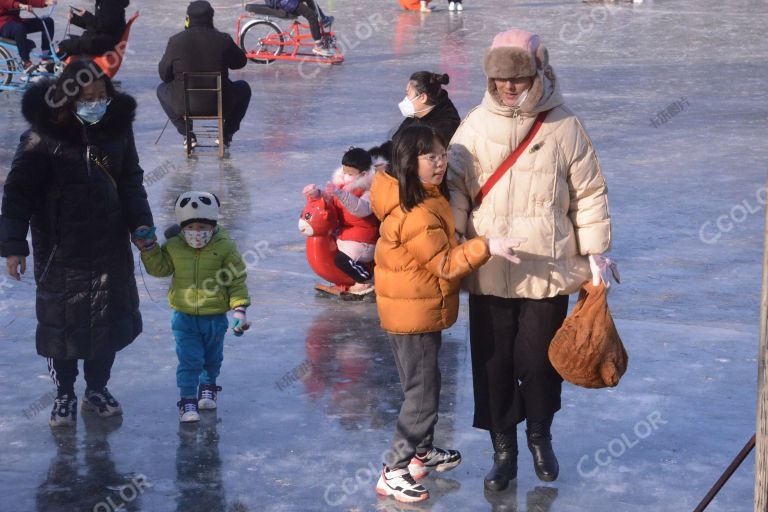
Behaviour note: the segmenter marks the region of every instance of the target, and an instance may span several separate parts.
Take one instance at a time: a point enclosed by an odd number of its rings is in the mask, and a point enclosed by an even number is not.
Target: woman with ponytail
[[[398,105],[405,119],[394,133],[393,138],[407,127],[417,124],[425,125],[433,128],[446,142],[451,140],[461,121],[459,114],[443,86],[449,84],[449,76],[445,74],[439,74],[426,71],[420,71],[412,74],[406,86],[406,95],[402,102]]]

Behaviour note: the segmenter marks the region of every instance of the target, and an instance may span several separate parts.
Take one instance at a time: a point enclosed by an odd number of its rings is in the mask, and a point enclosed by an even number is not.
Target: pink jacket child
[[[350,293],[361,295],[373,292],[372,273],[369,263],[373,261],[375,246],[379,236],[379,222],[372,213],[370,202],[370,188],[375,172],[370,154],[366,150],[352,147],[343,155],[341,167],[334,171],[331,181],[327,183],[323,194],[329,202],[334,204],[338,211],[340,221],[337,236],[338,252],[335,257],[335,265],[357,283],[349,289]],[[304,188],[304,194],[314,198],[320,197],[321,192],[313,183]]]

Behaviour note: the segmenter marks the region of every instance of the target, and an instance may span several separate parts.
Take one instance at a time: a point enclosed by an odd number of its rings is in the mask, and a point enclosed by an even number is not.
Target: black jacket
[[[121,37],[126,25],[125,10],[129,4],[129,0],[96,0],[94,13],[86,12],[81,16],[73,15],[71,20],[72,24],[86,30],[82,35],[73,37],[74,41],[66,40],[62,42],[62,46],[68,53],[77,54],[100,55],[114,49]]]
[[[398,128],[392,138],[405,128],[413,125],[424,124],[433,128],[445,139],[446,145],[449,144],[458,127],[461,122],[461,119],[457,110],[445,90],[441,90],[436,106],[422,118],[410,117],[406,118]]]
[[[142,327],[129,233],[141,225],[153,225],[135,145],[132,128],[136,104],[131,96],[116,94],[101,122],[85,128],[72,114],[62,126],[52,123],[50,108],[44,97],[50,82],[45,81],[31,86],[22,99],[22,112],[32,127],[22,135],[5,183],[0,220],[0,256],[29,255],[26,233],[31,226],[34,259],[34,275],[37,286],[37,351],[42,356],[63,359],[97,358],[118,351],[130,343],[141,333]]]
[[[241,69],[248,63],[244,52],[236,45],[231,36],[215,29],[211,23],[191,21],[189,28],[182,32],[176,34],[169,39],[167,47],[158,67],[161,80],[166,83],[172,83],[173,99],[173,109],[177,112],[184,112],[184,94],[183,73],[188,72],[221,72],[225,103],[227,98],[226,92],[230,82],[228,76],[228,69]]]

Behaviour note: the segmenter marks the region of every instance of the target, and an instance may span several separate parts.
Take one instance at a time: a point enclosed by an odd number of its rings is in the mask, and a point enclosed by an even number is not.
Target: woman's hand
[[[527,241],[527,238],[511,237],[509,238],[495,237],[488,239],[489,252],[494,256],[502,257],[512,263],[518,264],[521,260],[515,253],[514,249],[520,246],[521,243]]]
[[[26,268],[26,257],[22,256],[9,256],[6,263],[7,265],[7,270],[9,275],[18,281],[22,280],[21,279],[21,275],[25,274]],[[18,271],[20,266],[20,272]]]
[[[592,274],[592,282],[593,286],[599,286],[601,282],[605,284],[606,289],[609,289],[611,285],[611,281],[614,280],[619,284],[621,283],[620,276],[618,269],[617,264],[610,259],[599,254],[589,255],[589,261]]]
[[[48,6],[53,6],[57,4],[57,0],[46,0],[45,5]]]

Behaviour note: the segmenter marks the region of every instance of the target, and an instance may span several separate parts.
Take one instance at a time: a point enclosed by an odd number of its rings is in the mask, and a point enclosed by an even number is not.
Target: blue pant
[[[228,327],[226,314],[196,316],[174,311],[172,318],[172,330],[175,338],[178,361],[176,376],[181,397],[193,397],[197,395],[198,384],[215,384],[218,377],[223,359],[223,340]]]

